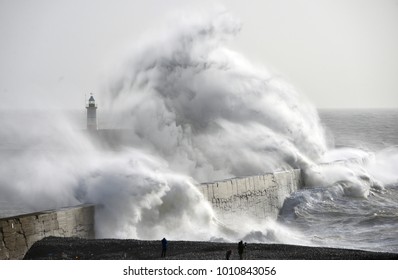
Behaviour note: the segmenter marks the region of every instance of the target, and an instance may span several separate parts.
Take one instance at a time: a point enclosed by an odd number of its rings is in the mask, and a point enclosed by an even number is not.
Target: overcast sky
[[[163,0],[128,1],[72,0],[67,1],[43,0],[0,0],[0,109],[15,108],[41,108],[50,105],[54,108],[80,109],[84,104],[85,93],[104,91],[107,80],[111,78],[112,69],[132,47],[161,26],[165,26],[170,19],[181,14],[210,11],[220,4],[240,19],[242,23],[242,32],[230,43],[231,48],[240,52],[255,64],[263,65],[272,71],[282,76],[319,108],[349,108],[398,107],[398,0],[221,0],[217,1]]]

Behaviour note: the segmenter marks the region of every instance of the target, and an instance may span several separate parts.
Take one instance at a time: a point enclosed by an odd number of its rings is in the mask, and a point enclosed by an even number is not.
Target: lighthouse
[[[87,130],[92,131],[97,130],[97,120],[96,115],[97,105],[96,105],[94,97],[91,95],[88,101],[88,105],[86,106],[87,112]]]

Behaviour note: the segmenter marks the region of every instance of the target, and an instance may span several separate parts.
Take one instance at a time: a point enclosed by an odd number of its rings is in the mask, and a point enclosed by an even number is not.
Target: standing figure
[[[244,245],[242,239],[238,244],[238,253],[241,260],[243,259]]]
[[[162,245],[162,250],[161,257],[166,257],[167,246],[168,244],[166,243],[168,243],[166,239],[164,237],[161,241]]]
[[[226,260],[229,260],[232,253],[232,250],[227,250],[226,253]]]

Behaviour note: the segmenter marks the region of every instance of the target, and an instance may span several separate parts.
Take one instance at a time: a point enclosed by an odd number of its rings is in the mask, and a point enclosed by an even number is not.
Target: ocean
[[[393,181],[381,189],[371,189],[370,194],[367,198],[348,196],[341,192],[340,186],[322,186],[301,190],[293,194],[286,200],[278,221],[292,229],[298,230],[310,243],[319,246],[362,249],[366,250],[392,252],[398,253],[398,183]],[[396,160],[396,146],[398,142],[398,110],[324,110],[319,112],[323,124],[328,132],[329,140],[338,148],[346,147],[359,148],[366,151],[370,154],[387,154]],[[396,165],[396,161],[392,160],[387,163]]]
[[[365,150],[369,150],[376,151],[396,145],[398,145],[398,130],[397,126],[398,120],[398,109],[355,109],[327,110],[323,109],[318,111],[322,122],[325,127],[330,138],[334,139],[334,143],[336,147],[350,147],[361,148]]]

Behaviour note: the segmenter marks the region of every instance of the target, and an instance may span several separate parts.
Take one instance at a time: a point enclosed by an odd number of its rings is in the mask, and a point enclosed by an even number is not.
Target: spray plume
[[[311,161],[320,157],[326,149],[323,131],[315,108],[304,100],[286,83],[262,69],[258,69],[252,65],[243,57],[225,47],[226,41],[237,34],[241,24],[228,14],[221,13],[209,18],[198,18],[190,23],[175,29],[170,36],[146,45],[131,59],[124,69],[120,79],[112,86],[111,93],[103,98],[108,98],[107,104],[112,104],[110,110],[113,114],[113,123],[134,130],[137,137],[132,144],[141,147],[166,159],[172,169],[188,174],[199,181],[207,181],[235,176],[259,174],[264,172],[308,165]]]

